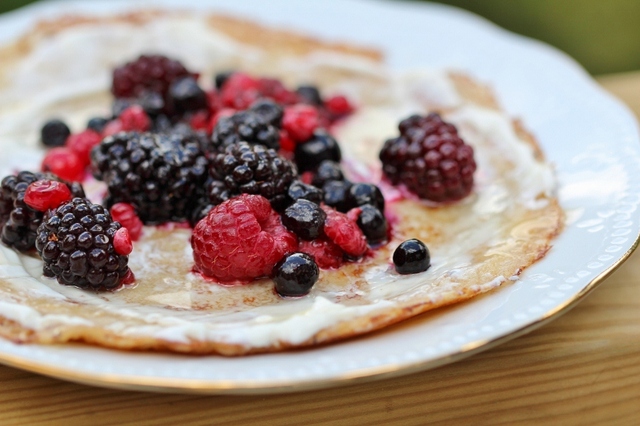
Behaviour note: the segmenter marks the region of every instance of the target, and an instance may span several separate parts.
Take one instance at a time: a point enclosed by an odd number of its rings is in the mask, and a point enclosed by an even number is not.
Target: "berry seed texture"
[[[555,177],[533,137],[500,109],[494,93],[471,77],[443,69],[392,78],[376,51],[349,44],[335,44],[237,19],[232,32],[222,17],[141,13],[135,17],[90,18],[91,26],[72,21],[47,34],[47,46],[35,43],[0,70],[0,143],[7,151],[0,160],[2,190],[0,194],[1,264],[17,274],[0,279],[0,335],[19,342],[59,343],[82,341],[113,348],[231,355],[270,352],[331,342],[370,332],[425,311],[464,300],[499,287],[544,255],[561,227],[563,214],[554,195]],[[33,58],[69,58],[69,52],[92,51],[46,68]],[[428,257],[410,258],[407,240],[423,243]],[[83,37],[95,31],[108,33],[113,38]],[[38,40],[45,27],[33,28],[30,40]],[[274,37],[284,45],[264,42]]]

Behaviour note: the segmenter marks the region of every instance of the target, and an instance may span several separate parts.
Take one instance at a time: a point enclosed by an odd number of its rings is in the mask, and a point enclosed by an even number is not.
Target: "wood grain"
[[[586,299],[566,315],[532,333],[462,361],[434,370],[366,384],[294,394],[244,397],[175,395],[111,390],[72,384],[0,365],[0,425],[58,425],[80,424],[103,425],[210,425],[267,424],[290,425],[350,425],[396,424],[407,425],[440,424],[472,424],[476,425],[523,424],[640,425],[640,252],[637,252]],[[631,106],[640,116],[640,73],[601,77],[601,83]]]

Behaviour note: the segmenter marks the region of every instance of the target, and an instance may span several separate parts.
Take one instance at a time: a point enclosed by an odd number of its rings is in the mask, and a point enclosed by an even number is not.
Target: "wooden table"
[[[274,424],[291,425],[330,424],[334,425],[413,424],[542,424],[596,424],[639,425],[640,421],[640,250],[572,311],[534,332],[462,361],[433,370],[398,378],[325,390],[274,396],[203,396],[159,394],[102,389],[60,381],[0,365],[0,425],[82,424],[157,425],[215,424],[224,425]],[[640,117],[640,72],[622,75],[605,76],[599,79],[603,86],[625,101]]]

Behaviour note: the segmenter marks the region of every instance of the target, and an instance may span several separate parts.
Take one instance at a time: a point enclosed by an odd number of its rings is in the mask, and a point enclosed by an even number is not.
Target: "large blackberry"
[[[104,201],[107,208],[118,202],[126,202],[135,206],[142,221],[147,224],[155,224],[171,221],[180,221],[186,219],[194,205],[202,195],[207,177],[207,160],[199,138],[194,135],[138,133],[131,132],[116,134],[106,138],[92,150],[92,164],[94,176],[108,184],[108,193]]]
[[[84,198],[75,198],[55,209],[48,211],[37,231],[36,247],[44,262],[43,275],[56,278],[60,284],[99,290],[115,289],[130,273],[127,255],[119,254],[114,245],[114,237],[121,226],[119,222],[113,221],[107,209]]]
[[[197,77],[197,75],[189,72],[179,61],[173,60],[161,55],[143,55],[134,61],[125,64],[113,70],[112,91],[116,98],[134,98],[140,95],[145,90],[156,92],[161,94],[166,98],[169,87],[173,81],[181,77]]]
[[[454,126],[444,121],[438,114],[432,113],[425,117],[416,115],[404,120],[399,124],[400,136],[386,141],[380,153],[384,174],[395,184],[403,183],[410,190],[422,198],[434,201],[456,201],[469,194],[473,185],[473,174],[476,168],[472,147],[464,143]]]
[[[273,150],[261,145],[254,145],[244,142],[239,142],[238,144],[227,146],[224,152],[212,156],[210,168],[211,181],[208,187],[210,204],[217,205],[234,196],[244,193],[261,195],[269,200],[274,208],[281,209],[286,203],[286,194],[289,186],[297,176],[297,170],[294,164],[279,155]]]
[[[1,239],[3,243],[20,251],[27,251],[34,247],[36,236],[36,231],[42,220],[44,214],[33,209],[24,202],[25,191],[30,184],[39,180],[52,180],[61,181],[57,177],[49,173],[34,173],[27,171],[22,171],[15,175],[8,176],[2,179],[0,197],[0,225],[2,229]],[[77,197],[84,197],[84,192],[81,183],[67,184],[73,195]]]
[[[243,141],[252,144],[260,144],[276,150],[279,149],[279,142],[280,136],[278,124],[282,116],[282,109],[276,104],[271,101],[264,100],[257,104],[255,110],[253,107],[248,110],[239,112],[229,117],[223,117],[219,119],[214,129],[212,136],[212,144],[221,151],[227,146]]]

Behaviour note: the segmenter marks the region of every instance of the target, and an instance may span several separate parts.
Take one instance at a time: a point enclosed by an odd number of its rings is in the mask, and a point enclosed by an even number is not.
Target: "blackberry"
[[[41,130],[41,141],[45,146],[50,147],[57,147],[64,146],[65,142],[71,133],[69,127],[62,121],[57,119],[53,119],[45,123]]]
[[[181,221],[187,218],[197,201],[202,195],[207,176],[208,161],[202,148],[201,141],[196,135],[164,134],[122,132],[106,138],[92,150],[92,165],[94,176],[107,184],[108,192],[104,201],[107,208],[118,202],[130,203],[135,206],[142,221],[146,224],[157,224],[169,221]]]
[[[242,141],[252,144],[260,144],[275,150],[279,149],[279,142],[280,136],[279,129],[269,122],[266,116],[250,109],[236,113],[229,117],[221,117],[218,121],[214,129],[211,139],[214,147],[221,151],[226,147]]]
[[[44,214],[33,209],[24,202],[25,191],[30,184],[39,180],[49,180],[62,181],[55,176],[48,173],[22,171],[15,175],[7,176],[2,180],[0,198],[0,225],[2,229],[1,239],[3,243],[20,251],[27,251],[33,248],[36,238],[36,231],[42,220]],[[84,197],[84,192],[80,183],[69,184],[65,182],[75,197]]]
[[[288,188],[287,193],[288,199],[292,202],[302,199],[308,200],[317,204],[320,204],[324,199],[324,192],[320,189],[314,186],[306,184],[303,182],[298,180],[294,180]]]
[[[349,209],[369,204],[375,207],[382,212],[384,212],[385,205],[385,201],[381,191],[376,185],[367,183],[356,183],[349,187],[346,197],[347,208]]]
[[[36,247],[44,262],[43,274],[48,277],[56,277],[60,284],[74,286],[87,289],[104,290],[117,288],[130,271],[128,267],[128,256],[117,253],[114,247],[114,236],[121,227],[120,223],[113,221],[107,209],[84,198],[74,198],[74,199],[47,213],[37,231]]]
[[[317,238],[322,234],[324,222],[326,218],[326,213],[321,209],[319,205],[311,201],[303,199],[299,199],[285,210],[282,216],[282,224],[302,239],[307,240],[312,240]]]
[[[251,145],[246,142],[240,142],[234,145],[227,146],[224,152],[213,155],[211,159],[210,170],[211,181],[208,186],[209,201],[212,205],[217,205],[234,196],[244,193],[261,195],[269,200],[276,210],[280,210],[286,202],[287,189],[297,176],[297,171],[295,165],[277,154],[273,149],[269,149],[262,145]]]
[[[325,204],[332,207],[341,212],[345,212],[349,210],[349,204],[347,200],[347,194],[349,189],[352,184],[348,181],[328,181],[323,187]]]
[[[314,259],[309,255],[302,253],[294,253],[286,256],[279,262],[275,266],[273,272],[273,279],[275,283],[275,290],[280,296],[287,297],[297,297],[307,295],[319,277],[319,269]]]
[[[87,129],[93,130],[94,131],[98,133],[102,133],[109,120],[105,118],[101,117],[92,117],[87,123]]]
[[[379,155],[383,165],[383,172],[393,184],[404,184],[410,190],[422,198],[434,201],[455,201],[461,199],[469,194],[473,185],[473,174],[476,168],[472,147],[464,143],[454,126],[444,121],[438,114],[433,113],[425,117],[415,115],[404,120],[399,124],[400,136],[386,141]]]
[[[426,271],[430,266],[430,257],[429,250],[423,242],[417,239],[409,239],[400,244],[394,252],[393,256],[393,260],[396,270],[400,274],[412,274]]]
[[[313,176],[312,183],[315,186],[320,188],[323,187],[326,182],[331,181],[344,181],[344,175],[342,170],[340,164],[334,161],[330,160],[323,160],[319,165],[316,171]]]
[[[313,170],[317,168],[324,160],[331,160],[338,163],[341,159],[341,152],[338,143],[329,133],[324,130],[319,129],[313,132],[312,138],[306,142],[297,144],[294,152],[296,164],[301,172]]]
[[[376,245],[385,241],[387,237],[388,225],[387,221],[383,213],[377,208],[369,204],[360,206],[361,211],[356,222],[358,226],[362,231],[366,238],[369,245]]]
[[[172,82],[181,77],[197,77],[197,75],[190,72],[179,62],[160,55],[143,55],[134,61],[125,64],[113,70],[112,91],[116,98],[134,98],[140,95],[144,90],[160,93],[165,99],[169,88]]]
[[[309,85],[300,85],[296,90],[296,92],[299,96],[303,102],[316,106],[323,106],[323,101],[321,97],[320,93],[317,87]]]
[[[182,114],[189,111],[195,111],[207,108],[207,96],[203,89],[201,89],[194,77],[189,76],[187,77],[182,77],[174,81],[169,88],[169,100],[175,112]]]

